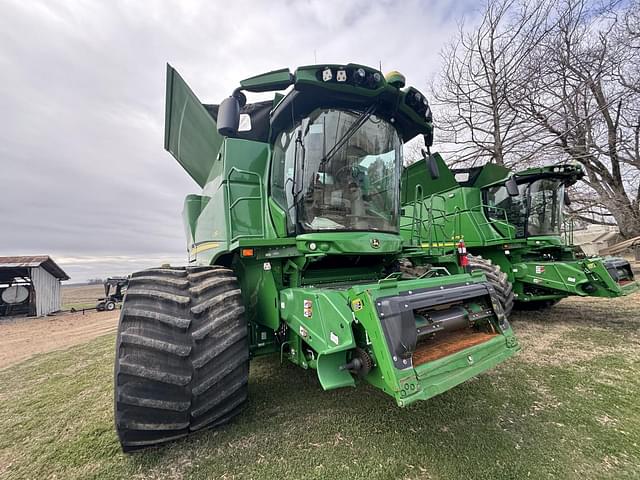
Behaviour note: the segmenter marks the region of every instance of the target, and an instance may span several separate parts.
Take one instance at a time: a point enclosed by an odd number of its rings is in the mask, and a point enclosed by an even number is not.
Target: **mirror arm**
[[[244,107],[246,104],[247,100],[246,96],[243,92],[243,87],[238,87],[233,91],[232,96],[238,100],[240,108]]]

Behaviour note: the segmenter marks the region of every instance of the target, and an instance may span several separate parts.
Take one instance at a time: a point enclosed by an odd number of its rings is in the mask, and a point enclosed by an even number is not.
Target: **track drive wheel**
[[[114,381],[116,430],[124,451],[132,451],[183,437],[192,432],[225,424],[239,413],[246,400],[249,365],[249,350],[246,319],[239,286],[232,270],[219,266],[188,268],[161,268],[142,271],[132,275],[121,313],[116,345]]]
[[[474,271],[478,270],[484,273],[489,283],[493,286],[500,301],[503,307],[504,313],[508,318],[514,306],[514,298],[513,287],[506,274],[502,272],[499,266],[492,263],[492,261],[478,256],[468,255],[470,270]]]

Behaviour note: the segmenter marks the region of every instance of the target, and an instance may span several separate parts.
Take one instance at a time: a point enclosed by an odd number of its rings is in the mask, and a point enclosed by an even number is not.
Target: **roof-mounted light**
[[[331,69],[327,67],[327,68],[324,69],[322,73],[322,80],[325,82],[332,80],[333,76]]]
[[[404,87],[406,83],[406,79],[405,79],[404,75],[397,71],[390,71],[385,76],[387,83],[399,89]]]

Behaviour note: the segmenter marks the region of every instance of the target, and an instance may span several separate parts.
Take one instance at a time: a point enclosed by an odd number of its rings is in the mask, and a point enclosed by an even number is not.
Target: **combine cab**
[[[579,247],[571,244],[570,235],[563,237],[563,207],[567,199],[565,188],[573,184],[584,175],[581,167],[574,165],[560,165],[531,169],[513,174],[506,168],[493,164],[475,168],[450,170],[439,155],[435,154],[406,168],[403,174],[402,200],[405,211],[416,214],[420,221],[405,221],[401,230],[404,238],[426,251],[455,249],[462,239],[467,250],[473,255],[470,259],[472,267],[493,276],[495,287],[503,292],[503,305],[507,313],[513,305],[525,308],[536,308],[549,306],[570,295],[605,297],[619,297],[638,290],[629,262],[620,258],[587,257]]]
[[[385,392],[401,407],[437,395],[511,357],[519,348],[495,290],[482,273],[467,274],[458,254],[432,255],[417,251],[413,260],[424,267],[420,275],[403,273],[404,243],[400,235],[400,179],[403,143],[420,134],[432,138],[431,112],[424,96],[412,87],[404,88],[404,79],[398,72],[386,78],[376,69],[351,64],[311,66],[276,71],[243,80],[235,91],[219,105],[201,104],[174,69],[168,67],[165,146],[201,188],[203,193],[186,197],[183,214],[188,241],[189,263],[184,267],[146,270],[132,274],[120,321],[115,368],[115,421],[122,448],[129,451],[178,438],[198,430],[224,424],[240,412],[246,400],[249,360],[260,355],[278,355],[304,369],[314,369],[323,390],[354,386],[365,380]],[[269,102],[247,104],[244,92],[277,92]]]

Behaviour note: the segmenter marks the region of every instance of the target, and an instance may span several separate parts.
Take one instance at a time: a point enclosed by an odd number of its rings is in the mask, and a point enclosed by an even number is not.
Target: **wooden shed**
[[[50,314],[61,309],[61,282],[70,278],[49,256],[42,255],[40,256],[18,256],[0,257],[0,316],[15,315],[28,315],[42,316]]]

